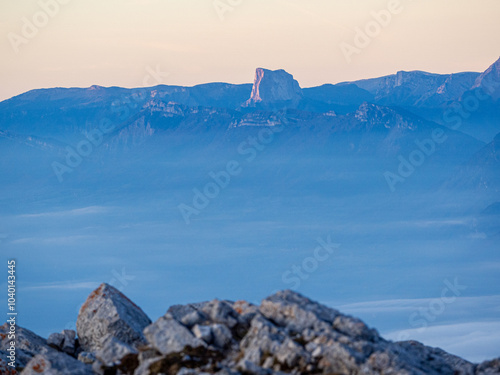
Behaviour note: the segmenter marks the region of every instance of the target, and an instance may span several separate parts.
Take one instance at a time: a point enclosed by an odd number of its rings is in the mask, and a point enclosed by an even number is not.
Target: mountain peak
[[[296,103],[301,100],[303,95],[299,84],[293,77],[293,76],[282,69],[274,71],[262,68],[257,68],[256,70],[255,77],[250,99],[244,104],[247,106],[254,106],[258,103],[267,104],[274,104],[282,102],[289,102]]]
[[[493,66],[497,69],[500,69],[500,57],[499,57],[496,62],[491,65]]]
[[[500,58],[496,61],[485,71],[476,79],[473,89],[480,87],[484,89],[488,95],[490,95],[495,98],[500,97]]]

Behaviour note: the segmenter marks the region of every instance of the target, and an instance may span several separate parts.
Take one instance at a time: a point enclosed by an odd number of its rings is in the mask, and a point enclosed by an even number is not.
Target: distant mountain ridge
[[[382,104],[408,104],[415,100],[414,105],[435,105],[450,100],[456,100],[468,90],[473,89],[492,81],[497,85],[500,78],[500,58],[484,72],[468,72],[448,74],[437,74],[420,71],[400,71],[395,74],[381,77],[324,85],[302,89],[292,75],[281,69],[274,71],[257,67],[254,84],[207,83],[190,87],[161,85],[143,89],[149,92],[155,92],[164,97],[185,105],[217,106],[217,102],[226,108],[236,108],[247,103],[254,103],[292,100],[296,106],[301,97],[328,102],[342,102],[343,89],[357,87],[359,95],[366,94],[361,100],[372,99]],[[95,85],[88,88],[69,88],[35,89],[1,102],[6,103],[30,101],[37,99],[59,100],[70,98],[101,98],[118,93],[133,92],[141,89],[127,89],[116,87],[103,87]],[[324,89],[335,87],[336,91],[332,91],[325,96]]]
[[[374,99],[381,104],[394,105],[414,106],[418,107],[433,106],[457,99],[466,91],[471,88],[480,74],[471,72],[460,73],[447,75],[441,74],[435,74],[419,71],[413,71],[409,72],[401,71],[394,75],[372,79],[350,82],[374,95]]]
[[[210,83],[189,87],[160,85],[155,87],[127,89],[117,87],[61,88],[33,90],[0,103],[0,137],[4,142],[15,142],[41,149],[50,149],[59,154],[65,154],[64,144],[77,144],[101,127],[103,123],[112,123],[113,130],[101,140],[106,149],[130,148],[148,141],[158,144],[168,144],[171,152],[182,149],[187,143],[201,151],[210,146],[215,150],[227,149],[227,141],[233,142],[255,129],[284,125],[287,130],[287,140],[280,146],[285,154],[302,150],[342,155],[350,154],[389,156],[408,155],[415,150],[415,140],[428,139],[435,128],[445,131],[449,140],[438,148],[438,153],[451,165],[469,162],[472,156],[493,139],[490,135],[500,133],[500,104],[496,96],[500,80],[500,59],[482,73],[433,74],[419,71],[398,73],[391,76],[302,89],[292,75],[283,70],[257,69],[253,84]],[[447,110],[461,121],[459,127],[445,121]],[[496,179],[488,177],[490,190],[496,191]],[[488,175],[495,174],[495,162],[490,164]],[[464,171],[460,180],[467,180],[470,173]]]
[[[474,88],[486,86],[491,87],[495,89],[494,93],[497,94],[500,92],[500,88],[498,83],[500,80],[500,59],[499,59],[477,78],[473,87]]]
[[[482,99],[481,107],[471,115],[462,116],[466,124],[465,131],[474,136],[474,128],[478,129],[478,136],[484,140],[491,140],[500,130],[497,119],[500,88],[500,59],[482,73],[469,72],[449,74],[436,74],[419,71],[407,72],[403,71],[387,76],[341,83],[333,85],[329,84],[308,88],[302,88],[292,75],[283,70],[274,71],[262,68],[257,68],[254,84],[209,83],[190,87],[160,85],[156,87],[128,89],[116,87],[106,88],[94,85],[89,88],[59,88],[32,90],[4,101],[0,103],[0,113],[1,129],[22,133],[26,130],[22,127],[23,119],[34,121],[38,111],[42,111],[45,118],[55,111],[60,115],[65,113],[72,119],[79,117],[79,112],[88,110],[96,112],[108,110],[119,102],[135,96],[141,96],[145,99],[157,98],[167,103],[172,102],[191,107],[202,107],[221,108],[246,112],[264,110],[295,109],[320,113],[333,112],[346,114],[356,111],[359,106],[365,102],[386,106],[399,107],[425,118],[446,125],[442,115],[447,109],[462,105],[465,95],[479,88],[487,89],[488,101]],[[489,129],[480,129],[485,121]]]
[[[500,132],[491,143],[486,145],[477,152],[472,157],[467,163],[462,166],[448,184],[452,187],[467,188],[475,190],[483,190],[494,196],[498,196],[500,192]]]

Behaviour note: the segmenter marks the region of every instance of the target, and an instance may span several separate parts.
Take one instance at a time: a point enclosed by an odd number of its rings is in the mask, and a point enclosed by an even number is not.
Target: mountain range
[[[108,109],[121,99],[139,97],[147,103],[158,101],[192,107],[207,107],[247,112],[284,108],[323,113],[334,111],[343,114],[355,111],[364,102],[403,109],[425,118],[430,114],[441,113],[441,118],[446,110],[460,105],[465,106],[464,111],[487,113],[498,109],[496,103],[500,94],[500,58],[483,73],[468,72],[451,74],[435,74],[418,71],[405,72],[401,71],[396,74],[382,77],[302,89],[293,76],[282,70],[274,71],[257,68],[254,84],[241,84],[211,83],[188,87],[159,85],[154,87],[141,89],[126,89],[115,87],[106,88],[98,86],[82,89],[75,88],[67,89],[61,88],[33,90],[0,103],[3,130],[17,130],[25,133],[34,130],[20,125],[26,120],[29,112],[33,119],[48,121],[52,115],[63,116],[84,115],[89,121],[103,109]],[[472,92],[480,90],[480,109],[473,101],[467,102],[467,98]],[[56,130],[53,126],[41,134]],[[445,120],[441,119],[438,123],[446,125]],[[500,132],[500,128],[496,128],[496,133]]]
[[[452,160],[456,167],[465,162],[474,163],[470,159],[479,152],[487,170],[475,169],[475,179],[483,179],[477,173],[495,175],[494,164],[495,153],[488,152],[492,146],[487,146],[500,131],[500,94],[500,58],[483,73],[468,72],[444,75],[418,71],[406,72],[402,71],[390,76],[302,89],[292,75],[283,70],[273,71],[258,67],[253,84],[212,83],[188,87],[161,85],[149,88],[126,89],[117,87],[61,88],[33,90],[0,103],[0,137],[7,142],[16,142],[64,155],[66,145],[77,142],[100,127],[103,121],[113,122],[113,130],[102,139],[107,148],[127,148],[153,139],[168,143],[172,151],[188,141],[204,148],[222,150],[227,140],[241,139],[241,135],[256,127],[286,124],[288,136],[287,147],[311,150],[322,144],[324,152],[392,155],[409,154],[415,146],[414,140],[428,138],[434,129],[442,129],[452,140],[441,146],[438,154]],[[492,185],[482,185],[493,190],[498,189],[496,180],[490,178]]]

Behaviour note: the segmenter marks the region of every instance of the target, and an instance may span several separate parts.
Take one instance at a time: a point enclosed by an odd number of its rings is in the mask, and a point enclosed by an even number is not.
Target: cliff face
[[[368,327],[360,320],[320,304],[292,291],[281,291],[267,298],[258,306],[242,301],[235,302],[218,300],[170,307],[165,315],[152,323],[140,308],[112,286],[103,284],[88,297],[82,306],[77,321],[78,339],[73,331],[52,334],[47,341],[19,326],[19,338],[17,368],[23,375],[42,374],[60,375],[124,374],[147,375],[172,374],[188,375],[193,374],[353,374],[443,374],[458,375],[500,374],[500,359],[476,365],[438,349],[427,347],[417,342],[393,342],[383,339],[375,330]],[[5,338],[0,344],[0,369],[6,369],[8,345]],[[0,328],[0,335],[9,328],[5,325]]]
[[[279,70],[273,71],[261,68],[257,68],[250,99],[244,104],[247,106],[254,106],[259,103],[266,105],[270,105],[288,102],[292,104],[297,104],[303,97],[302,91],[298,82],[294,79],[292,75],[283,70]]]

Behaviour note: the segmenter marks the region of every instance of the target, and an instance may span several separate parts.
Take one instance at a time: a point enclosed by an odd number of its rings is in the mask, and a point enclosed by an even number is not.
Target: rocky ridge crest
[[[20,342],[16,368],[23,375],[47,374],[54,375],[75,375],[110,374],[149,375],[172,374],[184,375],[207,374],[231,375],[246,374],[268,375],[276,374],[426,374],[475,375],[500,374],[500,359],[474,364],[436,348],[427,347],[415,341],[393,342],[386,340],[360,320],[320,304],[289,290],[279,292],[263,300],[260,307],[244,301],[218,300],[170,307],[164,316],[152,323],[143,311],[118,290],[104,283],[88,297],[80,311],[77,323],[77,338],[72,330],[53,334],[46,340],[25,329],[19,328]],[[7,344],[4,334],[8,328],[3,325],[0,329],[0,374],[14,373],[6,367]]]

